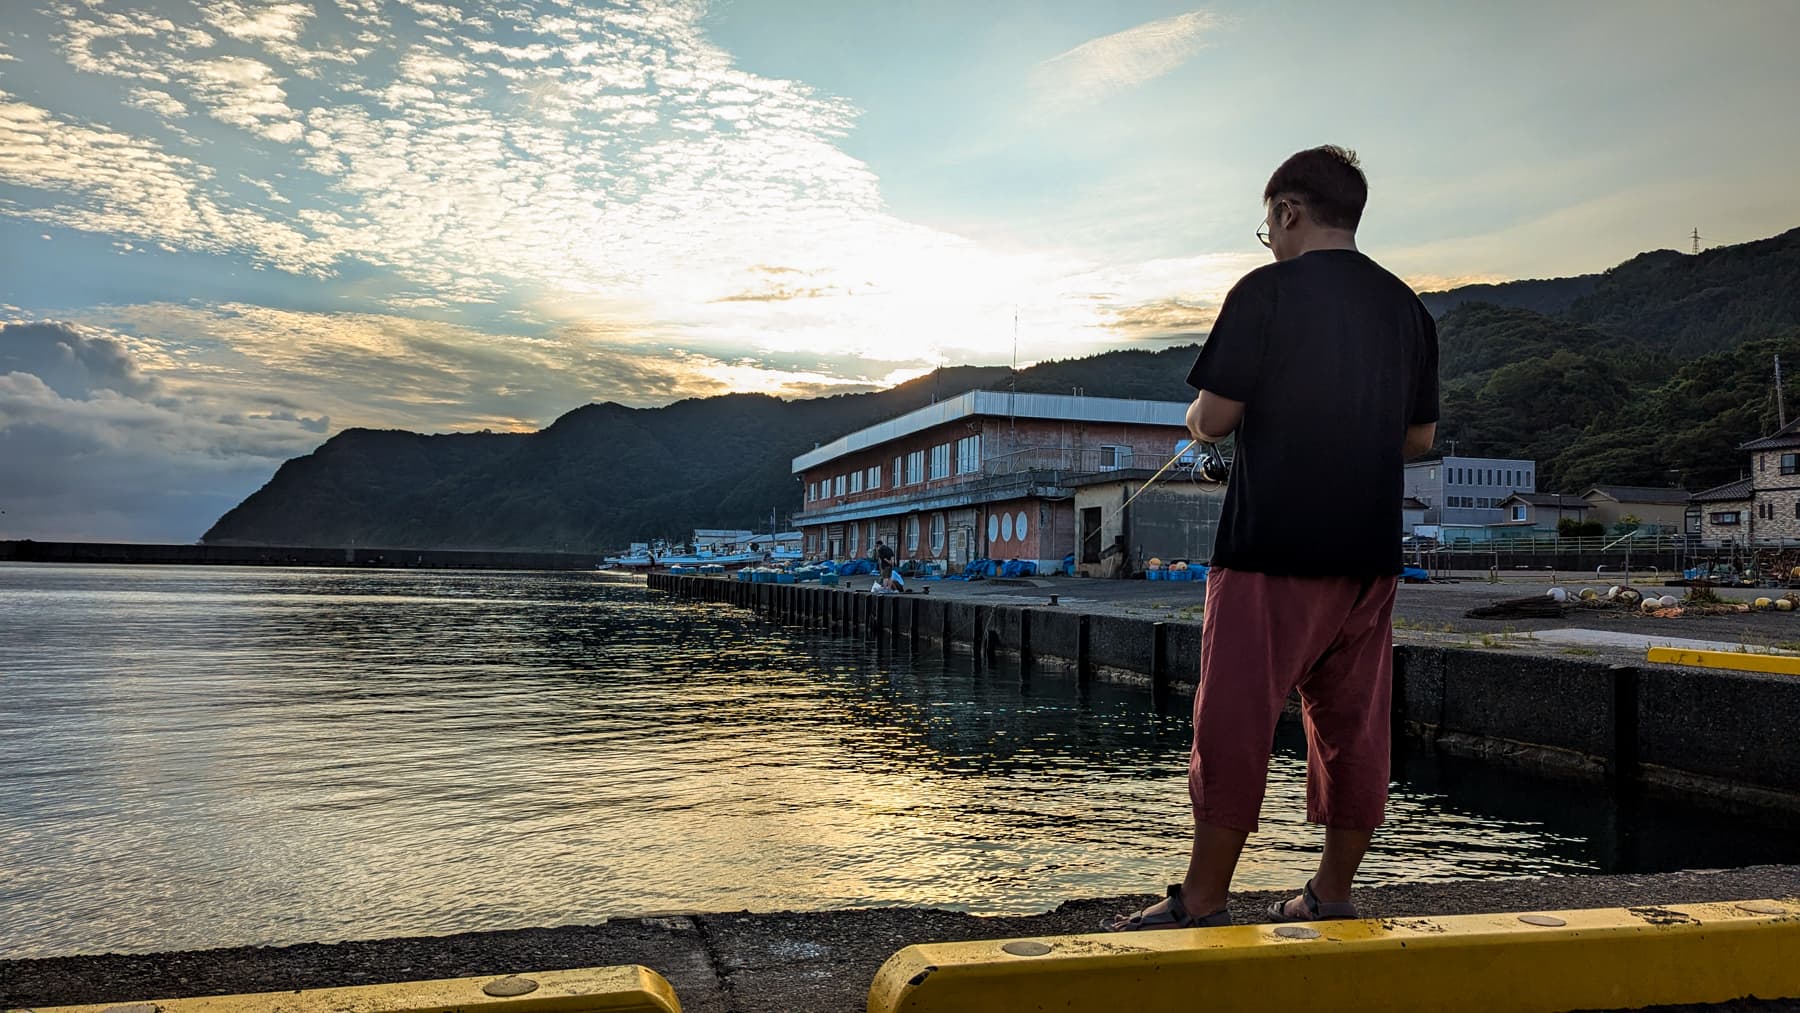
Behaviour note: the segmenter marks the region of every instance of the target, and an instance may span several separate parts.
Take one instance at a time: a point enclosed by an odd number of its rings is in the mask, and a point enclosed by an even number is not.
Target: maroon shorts
[[[1391,618],[1396,578],[1282,577],[1213,568],[1206,591],[1200,688],[1196,695],[1189,777],[1190,794],[1197,822],[1247,832],[1256,830],[1276,726],[1290,692],[1299,689],[1308,744],[1307,819],[1330,827],[1368,830],[1382,822],[1389,781],[1392,650]]]

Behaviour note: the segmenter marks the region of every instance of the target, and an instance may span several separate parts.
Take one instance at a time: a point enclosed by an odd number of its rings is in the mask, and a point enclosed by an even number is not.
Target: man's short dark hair
[[[1354,151],[1334,145],[1325,145],[1296,153],[1283,162],[1271,176],[1265,189],[1265,203],[1283,195],[1292,195],[1308,208],[1314,221],[1324,227],[1354,230],[1359,224],[1367,199],[1367,182]]]

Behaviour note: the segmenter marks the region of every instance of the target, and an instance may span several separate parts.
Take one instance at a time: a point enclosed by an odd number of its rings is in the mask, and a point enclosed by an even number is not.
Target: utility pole
[[[1700,236],[1696,226],[1692,233],[1692,253],[1697,256],[1700,251]]]
[[[1009,383],[1009,430],[1016,435],[1016,384],[1019,316],[1017,306],[1015,306],[1013,325],[1013,339],[1012,362]]]
[[[1779,426],[1785,430],[1786,424],[1783,387],[1781,365],[1779,355],[1775,354],[1774,359],[1775,391],[1777,403]]]

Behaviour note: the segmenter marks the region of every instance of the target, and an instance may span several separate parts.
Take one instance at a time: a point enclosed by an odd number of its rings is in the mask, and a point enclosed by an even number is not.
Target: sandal
[[[1291,901],[1285,900],[1272,903],[1265,913],[1271,922],[1281,923],[1356,919],[1361,917],[1351,902],[1321,902],[1314,892],[1310,878],[1305,885],[1302,895],[1303,905],[1307,913],[1299,917],[1291,916],[1286,913],[1286,907]]]
[[[1102,930],[1114,932],[1215,927],[1228,926],[1232,924],[1229,908],[1222,908],[1209,914],[1195,916],[1189,913],[1183,904],[1181,884],[1171,884],[1167,889],[1168,907],[1162,912],[1149,913],[1149,907],[1124,916],[1118,916],[1102,925]]]

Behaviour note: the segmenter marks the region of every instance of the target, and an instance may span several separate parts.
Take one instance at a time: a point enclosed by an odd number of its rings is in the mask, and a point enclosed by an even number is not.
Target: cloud
[[[1183,338],[1208,331],[1216,319],[1219,307],[1217,302],[1193,301],[1176,298],[1162,298],[1143,303],[1107,309],[1108,326],[1124,337],[1136,340],[1149,340]]]
[[[14,322],[0,328],[0,529],[7,537],[49,539],[113,538],[152,541],[192,541],[219,515],[266,480],[281,461],[312,449],[329,420],[284,410],[256,411],[211,394],[198,396],[176,393],[145,372],[126,338],[63,322]]]
[[[1204,35],[1217,21],[1209,12],[1195,11],[1142,24],[1120,32],[1094,39],[1039,63],[1032,72],[1032,84],[1042,101],[1052,105],[1087,105],[1175,70],[1205,46]]]
[[[5,210],[18,217],[103,234],[128,236],[193,250],[220,253],[245,253],[257,260],[300,274],[326,275],[339,255],[296,227],[254,209],[238,207],[212,183],[213,171],[191,158],[170,154],[148,139],[72,121],[17,100],[0,89],[0,182],[33,189],[49,199],[38,208],[10,207]]]
[[[17,373],[30,374],[62,398],[89,399],[104,391],[132,397],[146,397],[156,393],[155,381],[144,375],[119,343],[92,328],[53,322],[0,324],[0,375]]]

